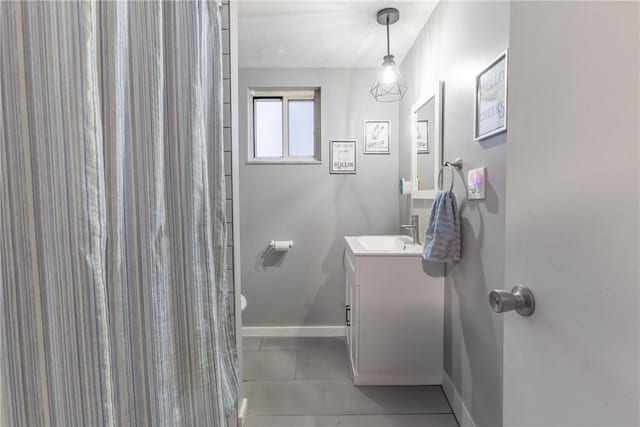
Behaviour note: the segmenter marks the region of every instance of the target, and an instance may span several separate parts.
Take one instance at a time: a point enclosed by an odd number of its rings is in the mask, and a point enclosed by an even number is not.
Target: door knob
[[[501,313],[515,310],[519,314],[523,316],[530,316],[535,311],[535,301],[533,293],[525,286],[519,284],[514,286],[510,292],[505,290],[494,290],[489,293],[489,302],[492,309],[497,313]]]

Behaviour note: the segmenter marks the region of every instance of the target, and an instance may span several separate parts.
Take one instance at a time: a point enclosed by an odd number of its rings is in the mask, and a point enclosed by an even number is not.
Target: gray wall
[[[400,105],[400,175],[409,178],[410,122],[410,107],[418,98],[433,93],[437,80],[445,80],[444,134],[443,160],[452,160],[459,156],[465,161],[462,174],[457,177],[455,188],[462,218],[462,261],[447,266],[445,289],[445,369],[478,426],[497,426],[502,424],[502,359],[503,325],[500,316],[492,314],[487,303],[487,294],[492,288],[504,288],[504,253],[506,142],[506,133],[480,142],[474,142],[472,133],[473,127],[474,76],[507,48],[509,36],[509,2],[452,2],[444,1],[439,3],[400,68],[410,88]],[[465,191],[466,174],[468,170],[486,165],[488,176],[487,200],[467,202]],[[408,208],[407,197],[401,199],[402,218],[406,219]]]
[[[240,113],[240,205],[242,290],[248,301],[248,307],[243,314],[243,326],[307,325],[342,325],[344,317],[345,284],[342,267],[343,235],[399,233],[398,184],[398,104],[376,102],[369,93],[369,86],[375,78],[375,69],[239,69]],[[247,91],[249,87],[283,87],[321,86],[322,110],[322,165],[247,165]],[[341,139],[358,139],[357,175],[329,175],[328,140]],[[363,122],[366,118],[391,120],[391,155],[362,155]],[[283,257],[263,256],[270,239],[295,241],[294,247]]]

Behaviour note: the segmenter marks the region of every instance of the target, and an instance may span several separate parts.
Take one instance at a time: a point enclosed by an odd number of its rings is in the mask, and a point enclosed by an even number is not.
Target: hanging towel
[[[428,225],[426,229],[424,242],[423,257],[425,260],[445,262],[459,260],[461,255],[460,219],[455,195],[450,191],[437,191],[431,211]]]

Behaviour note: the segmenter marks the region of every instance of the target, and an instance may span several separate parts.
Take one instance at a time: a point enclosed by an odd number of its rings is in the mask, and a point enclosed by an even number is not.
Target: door
[[[349,356],[353,373],[355,375],[359,371],[358,362],[358,348],[360,339],[359,338],[359,308],[360,310],[359,291],[360,287],[353,283],[349,285],[350,298],[351,302],[349,317],[350,324],[349,331],[350,335]]]
[[[359,288],[356,283],[355,259],[348,255],[345,250],[346,257],[343,258],[346,274],[346,301],[345,322],[349,356],[351,363],[352,371],[356,370],[357,355],[358,329],[358,319],[357,315],[358,311],[359,296],[358,291]]]
[[[518,316],[515,312],[504,313],[503,425],[509,426],[639,426],[640,338],[639,210],[640,72],[639,2],[512,2],[510,6],[508,167],[507,171],[505,288],[521,283],[529,287],[535,295],[536,309],[531,317]]]
[[[343,252],[343,268],[345,272],[345,319],[344,323],[345,327],[345,331],[347,346],[349,349],[351,345],[351,321],[350,321],[352,301],[351,292],[351,283],[354,276],[354,272],[347,267],[346,254],[346,248]]]

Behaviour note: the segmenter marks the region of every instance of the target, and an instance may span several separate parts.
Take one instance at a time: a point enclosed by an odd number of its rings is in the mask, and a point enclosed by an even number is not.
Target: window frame
[[[321,149],[321,108],[320,87],[311,88],[255,88],[249,89],[247,108],[248,114],[248,156],[246,164],[322,164]],[[256,157],[256,150],[255,129],[256,125],[255,108],[255,101],[260,99],[276,99],[282,101],[282,157]],[[314,156],[289,156],[289,130],[288,121],[290,100],[304,100],[313,101],[314,109]]]

